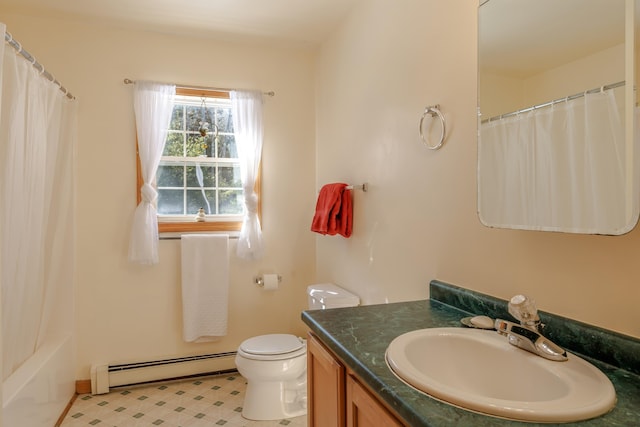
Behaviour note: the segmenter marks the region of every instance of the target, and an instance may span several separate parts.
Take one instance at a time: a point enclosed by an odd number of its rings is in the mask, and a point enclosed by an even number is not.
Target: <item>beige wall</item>
[[[576,60],[526,79],[524,83],[524,100],[526,106],[545,102],[599,87],[625,80],[625,48],[624,43],[596,53],[587,57]]]
[[[479,81],[478,100],[481,106],[480,111],[482,120],[488,119],[503,114],[515,111],[523,108],[527,104],[523,101],[524,93],[524,83],[521,78],[483,72]]]
[[[314,160],[314,69],[314,53],[309,51],[241,45],[128,30],[93,23],[55,20],[2,13],[2,19],[10,32],[75,94],[79,103],[79,130],[77,188],[77,338],[78,358],[77,379],[87,379],[91,363],[131,359],[149,359],[170,355],[233,351],[242,340],[257,334],[277,332],[305,333],[299,314],[306,306],[305,288],[314,278],[314,238],[309,229],[315,203]],[[262,260],[254,262],[237,260],[233,251],[231,262],[229,334],[217,344],[186,344],[181,338],[180,245],[178,240],[160,241],[160,264],[152,267],[128,264],[127,257],[129,231],[136,198],[135,135],[131,86],[122,84],[125,77],[206,86],[274,90],[277,94],[265,103],[265,139],[263,157],[263,224],[267,256]],[[277,272],[284,277],[277,292],[262,291],[253,282],[253,277],[264,272]],[[234,239],[230,246],[234,252],[237,243]]]
[[[493,74],[485,72],[481,73],[480,90],[479,95],[483,119],[529,107],[533,105],[540,104],[602,86],[625,80],[625,57],[624,44],[620,44],[580,59],[569,62],[563,65],[532,76],[522,78]]]
[[[428,280],[436,278],[503,298],[522,292],[535,298],[540,309],[640,337],[640,316],[637,308],[640,296],[640,230],[621,237],[593,236],[483,228],[478,219],[476,205],[476,6],[473,2],[434,0],[371,0],[363,2],[341,29],[322,48],[318,63],[317,108],[317,178],[319,183],[343,180],[356,183],[370,182],[370,192],[355,194],[353,234],[351,238],[317,237],[317,272],[320,280],[332,280],[360,295],[368,303],[426,298]],[[417,125],[425,106],[439,103],[448,123],[448,139],[440,151],[429,151],[419,142]]]

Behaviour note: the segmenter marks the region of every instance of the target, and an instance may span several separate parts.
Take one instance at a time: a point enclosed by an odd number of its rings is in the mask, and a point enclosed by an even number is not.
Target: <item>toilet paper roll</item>
[[[277,274],[264,274],[263,277],[263,288],[266,290],[277,290],[279,285],[279,279]]]

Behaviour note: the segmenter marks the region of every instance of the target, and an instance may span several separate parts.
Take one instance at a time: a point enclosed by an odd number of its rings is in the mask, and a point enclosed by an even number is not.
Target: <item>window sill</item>
[[[158,222],[158,232],[162,233],[204,232],[239,232],[242,226],[242,222],[233,221],[235,222],[210,221],[200,222],[193,221],[191,222]]]

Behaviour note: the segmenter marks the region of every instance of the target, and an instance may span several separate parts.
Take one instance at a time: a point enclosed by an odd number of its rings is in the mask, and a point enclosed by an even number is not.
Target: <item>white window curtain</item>
[[[254,91],[232,91],[230,95],[232,102],[233,123],[240,164],[242,184],[244,193],[245,215],[237,246],[237,256],[243,259],[260,259],[264,254],[264,247],[261,228],[258,213],[258,197],[255,191],[255,185],[260,166],[263,140],[262,105],[262,93]]]
[[[607,234],[619,234],[626,231],[630,201],[627,194],[633,173],[626,170],[624,127],[623,118],[619,113],[619,95],[613,90],[607,90],[529,112],[482,124],[478,158],[478,207],[482,222],[490,226],[521,229]]]
[[[138,142],[138,147],[143,183],[141,190],[141,200],[134,213],[129,249],[129,262],[144,264],[155,264],[159,263],[158,248],[158,238],[157,215],[155,203],[158,194],[152,184],[154,180],[163,151],[170,122],[175,94],[175,85],[170,85],[141,81],[137,81],[134,86],[134,105]]]
[[[42,77],[32,64],[2,42],[0,48],[0,173],[0,278],[2,301],[2,331],[0,336],[2,351],[2,377],[5,381],[21,364],[31,356],[54,330],[67,332],[73,327],[66,317],[72,311],[74,246],[73,217],[74,177],[73,158],[75,149],[76,109],[77,102],[67,98],[57,85]],[[4,40],[5,26],[0,23],[0,33]]]

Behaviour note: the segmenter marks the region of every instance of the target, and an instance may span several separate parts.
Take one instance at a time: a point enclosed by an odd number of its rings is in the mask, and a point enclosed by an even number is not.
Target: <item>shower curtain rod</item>
[[[203,90],[207,90],[223,92],[229,92],[239,90],[239,89],[218,88],[208,87],[196,86],[188,85],[174,84],[178,87],[186,89]],[[132,80],[128,78],[124,78],[124,84],[134,84],[136,80]],[[275,91],[266,91],[268,92],[263,92],[263,94],[271,97],[275,96]]]
[[[48,72],[42,64],[37,61],[35,57],[25,50],[23,48],[21,44],[13,38],[11,34],[7,31],[5,31],[5,41],[19,54],[24,57],[27,61],[31,62],[32,66],[38,70],[44,77],[55,84],[59,86],[60,90],[66,95],[66,97],[72,100],[76,98],[52,75],[52,74]]]
[[[617,88],[625,85],[625,81],[620,81],[618,82],[592,89],[562,98],[551,101],[508,113],[496,116],[481,121],[482,124],[498,120],[537,109],[580,98],[588,94],[601,92],[603,91]]]

